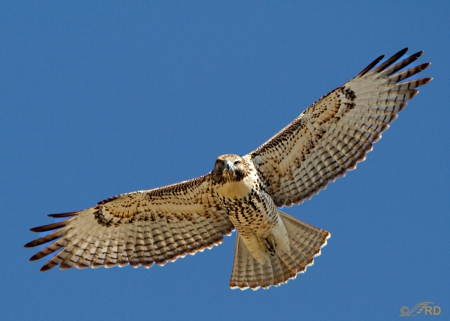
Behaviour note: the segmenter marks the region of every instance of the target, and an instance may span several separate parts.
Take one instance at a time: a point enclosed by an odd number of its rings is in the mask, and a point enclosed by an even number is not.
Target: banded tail
[[[304,272],[308,266],[313,264],[314,257],[320,255],[321,248],[326,245],[327,239],[331,236],[328,232],[317,228],[300,221],[280,211],[278,211],[288,233],[290,248],[290,253],[286,253],[278,249],[274,256],[270,256],[270,260],[263,265],[254,259],[238,232],[236,234],[236,242],[235,255],[230,285],[232,289],[240,288],[242,290],[249,288],[256,290],[260,288],[267,289],[272,285],[277,286],[287,282],[290,279],[294,279],[298,273]]]

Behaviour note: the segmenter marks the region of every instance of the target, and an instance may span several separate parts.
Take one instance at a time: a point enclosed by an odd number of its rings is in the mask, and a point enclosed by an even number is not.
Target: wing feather
[[[33,247],[55,241],[37,253],[30,260],[34,261],[57,252],[40,270],[45,271],[59,265],[61,269],[93,267],[106,267],[130,265],[134,267],[143,266],[148,268],[154,264],[163,265],[167,262],[205,249],[221,243],[224,235],[230,235],[234,228],[225,211],[220,208],[210,186],[210,173],[195,179],[159,188],[119,195],[100,202],[95,206],[82,211],[48,215],[57,218],[68,218],[65,220],[31,229],[34,232],[55,231],[28,243],[24,247]]]
[[[356,168],[357,163],[364,160],[368,152],[372,150],[373,144],[381,138],[381,133],[389,128],[389,124],[397,118],[399,112],[406,106],[406,102],[414,97],[418,92],[417,88],[429,82],[433,78],[423,78],[400,82],[426,69],[431,63],[426,63],[401,71],[420,57],[423,52],[416,53],[402,60],[398,61],[406,52],[407,48],[400,51],[376,67],[383,57],[379,57],[348,82],[320,99],[306,110],[290,124],[257,149],[249,154],[253,161],[268,191],[277,206],[298,204],[316,194],[337,178],[345,175],[346,171]]]

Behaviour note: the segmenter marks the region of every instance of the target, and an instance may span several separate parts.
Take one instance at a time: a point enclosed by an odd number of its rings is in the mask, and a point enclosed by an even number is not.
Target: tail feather
[[[248,250],[243,240],[237,231],[236,240],[235,256],[230,284],[230,288],[239,288],[243,290],[250,288],[254,290],[261,288],[266,289],[273,285],[276,286],[285,283],[290,279],[294,279],[298,273],[304,272],[308,266],[313,264],[314,257],[320,255],[321,248],[326,245],[327,239],[331,236],[328,232],[314,227],[300,221],[280,211],[279,212],[288,233],[290,249],[290,254],[277,249],[274,256],[270,256],[270,260],[264,264],[260,264],[252,255]]]

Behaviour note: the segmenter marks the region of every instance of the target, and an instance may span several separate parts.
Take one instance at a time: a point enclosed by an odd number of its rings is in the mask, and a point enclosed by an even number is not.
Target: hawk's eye
[[[240,160],[236,160],[234,163],[234,165],[240,164],[242,162]]]

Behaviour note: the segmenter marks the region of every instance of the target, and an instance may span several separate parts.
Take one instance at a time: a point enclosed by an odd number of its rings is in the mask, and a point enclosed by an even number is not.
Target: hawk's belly
[[[280,249],[289,253],[289,242],[287,232],[275,205],[270,196],[254,181],[253,182],[246,178],[242,181],[238,182],[226,183],[216,189],[216,193],[223,207],[228,213],[230,219],[243,239],[245,244],[256,260],[263,264],[269,260],[268,254],[262,249],[258,238],[266,238],[271,235],[275,238],[277,245],[276,250]]]

